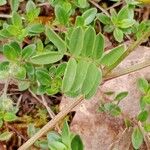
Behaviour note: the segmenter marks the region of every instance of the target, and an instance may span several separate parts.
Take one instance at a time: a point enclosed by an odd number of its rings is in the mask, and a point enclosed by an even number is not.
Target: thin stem
[[[12,18],[12,15],[8,14],[0,14],[0,18]],[[25,20],[25,18],[24,17],[20,17],[23,19],[21,20]]]
[[[50,130],[62,119],[75,107],[82,102],[84,98],[82,97],[80,97],[80,98],[76,100],[71,102],[67,107],[63,108],[63,110],[54,117],[56,118],[54,118],[50,121],[41,129],[32,137],[17,150],[26,150],[37,140],[43,135],[45,134]]]
[[[4,88],[3,91],[3,95],[2,93],[3,97],[5,97],[7,96],[7,92],[9,84],[9,77],[5,82]]]
[[[132,52],[146,39],[150,36],[150,28],[148,31],[143,34],[144,35],[140,37],[142,38],[140,38],[129,46],[129,47],[121,56],[113,65],[108,68],[104,68],[104,74],[103,72],[104,78],[106,76],[115,68],[130,54]]]
[[[104,78],[103,82],[110,81],[108,80],[114,79],[118,77],[120,77],[127,74],[137,71],[141,69],[143,69],[150,66],[150,60],[146,60],[148,61],[145,61],[139,64],[134,65],[124,69],[119,69],[109,74],[105,77]]]
[[[55,116],[55,114],[54,113],[48,105],[46,101],[44,96],[43,95],[41,96],[43,104],[47,110],[52,120]],[[60,132],[61,134],[61,131],[58,124],[56,124],[56,128],[59,134]]]
[[[94,1],[93,0],[89,0],[89,2],[99,9],[109,17],[110,17],[109,13],[103,8]]]

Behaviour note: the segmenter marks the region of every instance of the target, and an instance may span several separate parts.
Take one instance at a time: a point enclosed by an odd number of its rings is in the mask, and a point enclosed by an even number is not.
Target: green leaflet
[[[94,19],[97,13],[97,9],[96,8],[93,8],[89,9],[82,14],[83,17],[85,21],[84,20],[84,25],[89,25]]]
[[[51,64],[56,62],[62,59],[63,55],[61,53],[53,51],[49,51],[51,52],[47,52],[35,55],[36,56],[31,57],[30,61],[32,62],[30,63],[42,65],[47,64]]]
[[[21,28],[22,26],[22,19],[20,15],[18,13],[14,12],[12,17],[12,21],[13,25],[14,25],[18,28]]]
[[[71,88],[73,84],[76,74],[77,63],[75,59],[73,58],[72,58],[68,61],[67,66],[65,70],[64,76],[62,84],[62,88],[63,92],[68,92]]]
[[[69,21],[69,14],[63,7],[58,5],[58,6],[55,7],[55,13],[56,17],[60,24],[66,25]]]
[[[36,77],[40,84],[43,85],[48,85],[49,86],[51,82],[51,78],[47,71],[41,70],[37,70],[36,73]]]
[[[84,146],[82,140],[79,135],[76,135],[73,139],[71,143],[71,146],[72,150],[84,150]]]
[[[123,41],[123,38],[124,34],[122,30],[118,28],[115,28],[114,32],[113,30],[113,35],[116,41],[121,42]]]
[[[38,23],[39,24],[32,24],[32,25],[28,27],[28,31],[32,34],[32,33],[37,34],[44,32],[45,28],[42,24]]]
[[[99,33],[100,34],[96,35],[96,38],[93,51],[92,58],[97,59],[101,58],[104,50],[104,39],[103,35]]]
[[[57,47],[60,52],[62,52],[66,51],[66,45],[64,41],[51,29],[50,28],[46,28],[46,35],[53,44]]]
[[[8,60],[15,61],[17,60],[19,56],[18,51],[11,46],[9,45],[4,45],[3,52],[4,55]]]
[[[94,63],[91,63],[89,66],[86,77],[85,79],[81,90],[83,95],[86,95],[90,92],[94,85],[96,80],[97,80],[97,77],[99,73],[99,71],[97,67]]]
[[[132,134],[132,144],[135,149],[139,149],[143,142],[143,136],[140,130],[140,129],[135,127]]]
[[[86,76],[88,68],[90,63],[86,61],[82,60],[78,62],[76,74],[75,79],[73,85],[71,89],[72,92],[76,92],[81,89],[82,86]]]
[[[62,141],[65,145],[70,145],[70,131],[69,126],[67,122],[68,121],[65,121],[62,131],[61,135]]]
[[[96,92],[98,88],[98,87],[100,84],[102,80],[102,74],[101,70],[98,70],[98,73],[94,84],[92,88],[86,96],[85,94],[85,99],[90,99]]]
[[[71,35],[69,45],[69,49],[70,53],[76,56],[80,55],[82,49],[83,43],[84,33],[82,28],[80,27],[76,27],[78,28],[75,28]]]
[[[19,0],[12,0],[10,1],[11,9],[13,12],[14,12],[18,10],[19,4],[20,3]]]
[[[22,58],[25,59],[29,58],[34,52],[36,48],[35,44],[31,44],[27,46],[22,50]]]
[[[118,59],[119,57],[120,59],[120,57],[124,52],[125,48],[124,45],[121,45],[113,49],[107,54],[104,55],[101,61],[102,64],[108,66],[108,67],[114,64]]]
[[[6,131],[0,134],[0,141],[7,141],[8,140],[12,137],[13,133],[13,132]]]
[[[5,0],[1,0],[0,2],[0,6],[4,5],[8,2]]]
[[[143,78],[140,78],[138,81],[138,87],[139,89],[142,93],[146,94],[149,88],[149,85],[148,81]]]
[[[88,56],[86,57],[91,56],[94,46],[96,35],[94,28],[91,27],[87,28],[87,30],[85,32],[83,46],[82,55],[86,56]]]

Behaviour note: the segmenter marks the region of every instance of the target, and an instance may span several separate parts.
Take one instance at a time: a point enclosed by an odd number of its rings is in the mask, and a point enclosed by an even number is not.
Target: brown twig
[[[109,13],[103,8],[94,1],[93,0],[89,0],[90,3],[92,4],[104,13],[109,17],[110,17]]]
[[[80,97],[80,98],[71,102],[70,103],[68,106],[68,107],[63,108],[61,112],[56,115],[55,118],[54,118],[50,121],[41,129],[32,137],[17,150],[26,150],[38,139],[43,135],[45,134],[50,130],[62,119],[68,114],[71,110],[82,102],[84,98],[82,97]]]

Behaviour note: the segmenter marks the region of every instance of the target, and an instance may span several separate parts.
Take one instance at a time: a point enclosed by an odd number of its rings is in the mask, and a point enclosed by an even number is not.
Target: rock
[[[147,68],[119,77],[106,82],[98,89],[97,93],[91,100],[87,101],[83,101],[81,105],[75,108],[76,113],[71,124],[71,130],[80,135],[83,139],[85,146],[85,150],[109,150],[111,145],[116,141],[116,136],[124,131],[123,120],[121,117],[114,118],[109,115],[102,113],[98,112],[101,96],[103,92],[111,91],[115,91],[117,93],[123,91],[128,91],[129,95],[122,101],[121,101],[120,105],[124,113],[130,116],[130,117],[134,117],[138,114],[139,110],[139,105],[140,93],[137,87],[137,79],[141,77],[145,77],[146,79],[150,79],[150,67],[147,67]],[[117,69],[122,69],[144,61],[150,59],[150,48],[140,46],[137,50],[132,53],[121,63]],[[69,98],[64,97],[61,103],[60,108],[61,108],[68,104]],[[129,144],[128,138],[126,138]],[[125,144],[124,142],[122,145]]]

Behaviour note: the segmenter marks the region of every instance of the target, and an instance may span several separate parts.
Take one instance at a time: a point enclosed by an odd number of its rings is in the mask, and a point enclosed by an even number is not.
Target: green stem
[[[108,68],[104,68],[104,74],[102,75],[106,76],[115,68],[130,54],[132,52],[146,39],[150,36],[150,28],[148,31],[143,34],[143,37],[142,35],[140,39],[139,37],[139,39],[129,46],[129,47],[121,56],[113,65]]]

